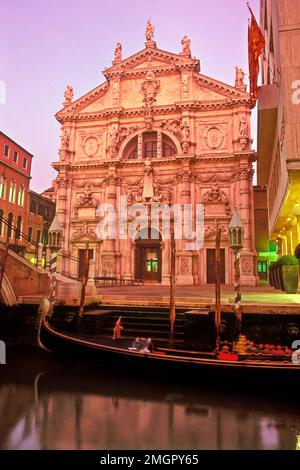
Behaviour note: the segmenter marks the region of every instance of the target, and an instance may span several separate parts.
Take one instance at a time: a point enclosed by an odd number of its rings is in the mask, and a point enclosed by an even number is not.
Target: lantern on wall
[[[237,252],[243,248],[244,244],[244,228],[242,222],[238,213],[237,209],[235,209],[229,226],[229,245],[231,249],[235,252]]]

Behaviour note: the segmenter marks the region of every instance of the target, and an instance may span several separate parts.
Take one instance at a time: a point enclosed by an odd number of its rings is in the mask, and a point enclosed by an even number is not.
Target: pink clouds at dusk
[[[53,115],[62,107],[64,91],[68,83],[74,87],[74,99],[79,97],[105,81],[101,71],[110,66],[114,56],[115,42],[120,41],[123,48],[123,59],[144,48],[146,21],[150,18],[155,27],[155,38],[158,48],[177,53],[181,50],[181,39],[186,33],[191,39],[192,55],[200,59],[202,73],[230,84],[234,84],[235,66],[239,64],[248,74],[247,43],[247,25],[249,14],[245,0],[154,0],[150,1],[138,0],[114,1],[92,0],[1,0],[0,58],[0,78],[6,85],[6,104],[0,104],[0,129],[28,150],[34,154],[31,187],[40,192],[50,185],[56,173],[51,168],[51,162],[58,159],[57,151],[59,144],[60,128]],[[251,5],[255,15],[259,17],[259,0],[251,0]]]

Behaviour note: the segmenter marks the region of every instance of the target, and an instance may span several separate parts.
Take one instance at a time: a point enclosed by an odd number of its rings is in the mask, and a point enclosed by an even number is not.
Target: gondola
[[[57,330],[46,317],[43,321],[41,329],[41,342],[49,349],[54,352],[64,353],[73,355],[78,354],[81,358],[87,356],[93,360],[108,364],[113,364],[119,368],[124,366],[137,369],[158,372],[163,374],[168,373],[180,377],[187,374],[195,377],[214,376],[218,381],[222,376],[227,379],[233,376],[236,380],[237,375],[241,379],[256,379],[269,381],[272,375],[286,379],[300,377],[300,364],[292,362],[291,357],[281,358],[264,358],[256,359],[250,356],[239,356],[237,360],[218,359],[214,352],[204,352],[172,349],[153,346],[153,350],[131,350],[132,339],[124,337],[114,340],[107,336],[95,337],[74,332],[65,332]]]

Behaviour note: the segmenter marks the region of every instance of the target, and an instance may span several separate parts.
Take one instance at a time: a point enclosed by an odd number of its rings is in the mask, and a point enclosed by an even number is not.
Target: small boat
[[[285,379],[294,378],[296,373],[300,377],[300,360],[292,361],[292,354],[273,355],[253,352],[249,353],[242,349],[233,352],[221,350],[220,331],[221,315],[220,278],[219,274],[221,229],[217,230],[215,271],[216,275],[216,300],[215,311],[216,345],[215,352],[204,352],[181,349],[174,349],[175,301],[175,242],[174,227],[171,231],[171,268],[170,291],[170,335],[169,348],[151,346],[135,347],[132,338],[120,337],[121,327],[120,319],[116,324],[113,333],[113,337],[88,335],[78,332],[67,332],[61,331],[52,324],[47,305],[41,307],[39,339],[44,346],[52,351],[56,351],[74,354],[87,355],[102,362],[114,363],[118,366],[132,366],[165,374],[167,372],[181,378],[183,374],[203,378],[203,374],[210,375],[219,381],[222,374],[225,381],[229,380],[231,375],[234,381],[238,372],[240,380],[248,382],[257,377],[261,382],[269,381],[272,374]],[[85,251],[86,268],[86,274],[82,280],[82,287],[80,303],[79,316],[84,313],[85,286],[87,281],[88,265],[88,247]],[[241,317],[238,320],[240,332]],[[144,343],[148,340],[143,338]]]
[[[252,380],[254,376],[260,380],[270,380],[270,375],[279,375],[285,378],[291,377],[295,379],[295,374],[300,377],[300,364],[293,363],[290,357],[282,358],[266,357],[256,358],[252,356],[240,355],[237,360],[218,359],[214,352],[203,352],[156,347],[137,350],[132,349],[132,339],[124,337],[113,340],[112,338],[106,336],[100,337],[95,337],[74,332],[65,332],[57,330],[46,317],[43,321],[41,331],[41,341],[50,351],[71,354],[77,354],[81,357],[86,356],[103,363],[115,364],[118,368],[125,366],[145,369],[165,374],[167,372],[181,376],[187,374],[195,376],[199,374],[213,375],[219,380],[222,374],[227,379],[231,376],[241,375],[245,378]]]

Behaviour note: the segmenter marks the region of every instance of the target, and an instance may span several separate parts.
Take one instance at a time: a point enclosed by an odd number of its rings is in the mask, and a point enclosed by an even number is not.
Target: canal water
[[[192,449],[196,450],[209,449],[294,450],[300,447],[300,413],[298,388],[276,394],[277,384],[271,383],[268,390],[257,387],[250,392],[242,391],[244,385],[238,382],[225,390],[223,384],[207,385],[199,383],[181,383],[180,378],[175,382],[151,377],[145,372],[136,375],[110,369],[106,366],[97,366],[71,358],[67,359],[40,352],[19,351],[7,354],[7,366],[0,365],[0,449],[70,449],[74,450],[159,449],[169,450]]]

